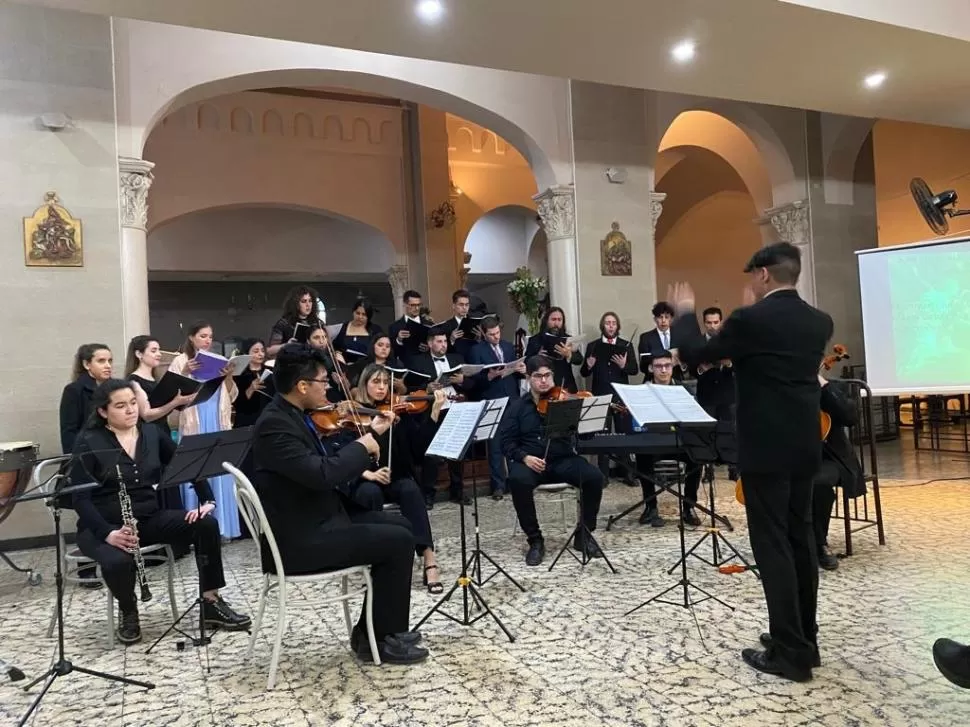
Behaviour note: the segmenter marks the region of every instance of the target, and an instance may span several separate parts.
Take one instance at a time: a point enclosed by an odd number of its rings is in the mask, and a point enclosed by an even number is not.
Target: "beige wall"
[[[909,191],[910,180],[917,176],[923,177],[935,193],[948,189],[954,189],[960,194],[962,207],[970,207],[970,131],[918,124],[881,120],[875,123],[873,131],[876,202],[878,225],[878,243],[881,247],[935,238],[935,234],[925,223],[917,210]],[[950,233],[970,232],[970,216],[950,219]]]
[[[60,392],[68,380],[73,353],[80,343],[95,341],[111,345],[118,360],[123,349],[118,166],[115,134],[110,19],[3,2],[0,7],[0,227],[0,286],[4,293],[3,313],[0,317],[0,338],[11,353],[0,360],[0,441],[29,440],[40,444],[42,456],[60,453],[58,411]],[[22,218],[31,214],[50,190],[56,191],[69,211],[83,222],[84,268],[25,268]],[[20,505],[0,528],[0,540],[50,533],[50,518],[41,504]],[[36,118],[44,112],[61,112],[73,118],[73,126],[57,133],[40,128]]]

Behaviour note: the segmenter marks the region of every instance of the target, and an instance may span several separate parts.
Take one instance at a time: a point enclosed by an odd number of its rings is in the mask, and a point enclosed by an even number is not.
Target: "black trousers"
[[[166,544],[185,547],[197,542],[201,570],[199,576],[202,587],[206,591],[225,587],[218,520],[211,515],[200,519],[191,524],[185,521],[185,511],[171,510],[161,510],[147,517],[139,517],[137,525],[140,545]],[[127,612],[137,608],[134,592],[136,581],[134,556],[97,538],[90,530],[81,530],[77,536],[77,544],[82,553],[100,565],[103,579],[118,602],[121,609]]]
[[[417,483],[412,478],[397,478],[385,487],[373,482],[362,480],[353,488],[353,499],[357,504],[369,511],[382,512],[385,502],[397,504],[400,508],[400,513],[408,522],[414,538],[416,554],[422,555],[427,548],[434,549],[430,523],[422,492]]]
[[[435,494],[439,467],[443,460],[436,457],[424,457],[421,469],[421,489],[423,496],[432,498]],[[449,477],[449,495],[453,500],[461,497],[463,490],[463,484],[462,461],[447,461]]]
[[[666,460],[681,461],[685,464],[684,487],[685,507],[696,505],[699,486],[702,473],[702,466],[691,462],[684,458],[676,458],[668,456],[636,455],[637,470],[653,480],[655,476],[655,464],[659,461]],[[645,509],[652,509],[657,507],[657,495],[658,489],[652,481],[641,478],[641,486],[645,505]]]
[[[407,521],[397,514],[380,512],[354,512],[347,522],[329,524],[279,543],[284,566],[288,574],[310,573],[335,570],[362,565],[370,565],[373,588],[373,620],[376,636],[379,641],[388,635],[408,631],[414,539]],[[358,624],[361,629],[365,628],[365,613],[362,609]]]
[[[507,483],[511,493],[514,506],[520,526],[530,542],[540,540],[542,536],[538,521],[533,491],[541,484],[564,482],[581,488],[582,494],[580,505],[582,521],[590,531],[594,531],[602,497],[604,478],[599,469],[577,454],[565,457],[547,461],[546,470],[540,474],[533,471],[521,462],[511,462]]]
[[[836,487],[839,482],[840,475],[837,465],[831,461],[824,460],[813,481],[813,522],[816,546],[820,552],[827,543],[827,538],[833,506],[836,500]]]
[[[818,579],[818,562],[812,521],[813,473],[767,473],[741,472],[750,540],[755,561],[759,567],[769,615],[770,631],[778,658],[798,668],[810,668],[817,642],[816,614]]]
[[[628,413],[616,411],[611,409],[608,413],[606,428],[618,434],[632,432],[632,419]],[[629,471],[614,459],[608,455],[597,455],[597,466],[603,474],[605,478],[610,478],[610,470],[618,470],[624,478],[630,475]],[[619,401],[618,397],[614,396],[614,401]],[[623,461],[627,461],[627,456],[623,456]]]

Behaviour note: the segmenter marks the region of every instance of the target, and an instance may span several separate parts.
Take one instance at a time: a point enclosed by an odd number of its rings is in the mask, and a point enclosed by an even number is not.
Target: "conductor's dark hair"
[[[310,380],[318,378],[321,371],[326,371],[327,360],[322,351],[313,348],[306,344],[294,343],[288,343],[278,350],[273,371],[275,387],[280,394],[287,394],[292,392],[298,382],[302,380]]]
[[[99,413],[99,410],[108,408],[113,393],[125,389],[130,391],[134,395],[133,384],[127,380],[112,378],[102,383],[94,390],[91,400],[91,413],[83,428],[87,430],[100,428],[106,426],[106,418]]]
[[[702,319],[707,317],[709,315],[716,315],[723,319],[723,312],[719,307],[713,306],[707,308],[703,310]]]
[[[410,299],[414,298],[421,299],[422,297],[420,293],[414,290],[408,290],[404,292],[402,297],[402,301],[406,302]]]
[[[551,370],[553,367],[553,363],[551,359],[546,356],[540,354],[531,357],[526,360],[526,368],[527,374],[531,375],[541,368],[547,368]]]
[[[676,314],[672,306],[667,301],[659,301],[651,309],[652,318],[656,318],[664,314],[666,314],[672,317]]]
[[[779,284],[786,285],[796,285],[801,271],[801,254],[798,248],[789,242],[779,242],[764,247],[755,252],[745,267],[744,272],[749,273],[760,268],[767,269],[770,277]]]

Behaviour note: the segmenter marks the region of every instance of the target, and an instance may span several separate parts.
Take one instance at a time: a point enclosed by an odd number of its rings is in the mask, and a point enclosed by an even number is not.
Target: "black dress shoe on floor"
[[[662,527],[665,523],[664,519],[660,516],[657,507],[645,509],[639,518],[639,523],[642,525],[649,524],[653,527]]]
[[[601,550],[593,540],[587,540],[586,538],[577,535],[574,539],[573,544],[573,548],[578,551],[585,553],[588,558],[603,558],[604,556]]]
[[[366,632],[355,625],[352,631],[350,643],[352,649],[359,658],[371,660],[369,640],[367,639]],[[402,643],[409,646],[416,645],[422,642],[423,636],[420,631],[409,631],[392,635]]]
[[[541,564],[545,555],[544,541],[540,539],[529,543],[529,549],[526,555],[525,561],[527,566],[537,566]]]
[[[935,664],[939,670],[949,681],[958,686],[970,690],[970,646],[964,645],[950,639],[942,638],[935,642],[932,650]]]
[[[761,672],[777,676],[797,682],[806,682],[812,679],[812,669],[798,669],[780,661],[768,651],[753,649],[743,649],[741,658],[751,667]]]
[[[424,498],[426,510],[429,511],[433,509],[435,504],[435,496],[426,496]]]
[[[449,502],[453,504],[463,504],[467,506],[472,504],[472,499],[468,496],[449,496]]]
[[[504,489],[497,489],[492,491],[490,496],[492,500],[497,501],[501,501],[504,497],[506,493]]]
[[[682,519],[685,524],[693,527],[697,527],[701,525],[701,521],[692,508],[684,508]]]
[[[427,659],[428,651],[414,643],[406,643],[394,635],[389,635],[377,643],[378,651],[382,664],[394,664],[405,665],[419,663]],[[360,650],[355,650],[357,658],[366,663],[374,663],[367,639],[363,638]]]
[[[248,630],[251,624],[251,620],[249,616],[235,612],[220,596],[213,601],[206,600],[203,606],[204,623],[208,626],[218,626],[225,630],[237,631]]]
[[[819,567],[830,571],[838,569],[839,565],[837,556],[830,551],[827,546],[819,550],[818,557]]]
[[[139,615],[137,609],[128,612],[120,611],[119,624],[116,633],[119,640],[126,645],[137,643],[141,640],[141,635]]]
[[[759,637],[759,643],[767,649],[772,648],[773,642],[771,635],[767,632],[762,632]],[[816,645],[813,659],[812,668],[820,668],[821,666],[820,654]]]

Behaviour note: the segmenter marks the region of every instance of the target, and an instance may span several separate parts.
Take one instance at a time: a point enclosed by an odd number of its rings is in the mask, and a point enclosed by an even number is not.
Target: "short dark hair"
[[[723,312],[719,307],[713,306],[704,309],[702,315],[702,319],[709,315],[716,315],[723,319]]]
[[[651,366],[657,359],[668,359],[673,360],[673,355],[671,351],[665,349],[665,350],[654,353],[651,355],[650,362]]]
[[[449,334],[444,332],[440,330],[429,330],[427,337],[427,341],[430,342],[434,339],[440,336],[449,337]]]
[[[469,299],[469,303],[471,297],[470,292],[466,289],[459,289],[453,292],[452,299],[452,303],[457,303],[460,298],[465,298]]]
[[[548,368],[551,370],[553,367],[553,363],[551,359],[543,355],[539,354],[530,357],[525,361],[527,374],[531,375],[541,368]]]
[[[482,331],[488,331],[501,326],[501,322],[497,316],[487,316],[482,320],[481,325]]]
[[[412,298],[416,298],[420,300],[422,297],[420,293],[414,290],[408,290],[404,292],[402,297],[402,301],[405,302]]]
[[[281,347],[277,354],[273,370],[273,377],[276,390],[283,395],[291,392],[299,381],[314,379],[321,369],[326,370],[326,359],[323,352],[301,343],[288,343]]]
[[[99,413],[99,409],[105,409],[109,404],[113,393],[120,390],[129,389],[134,395],[134,384],[130,381],[122,379],[113,378],[101,383],[92,394],[90,405],[91,413],[84,425],[84,429],[94,429],[106,426],[106,419]]]
[[[770,277],[775,281],[783,285],[794,285],[798,280],[801,270],[801,254],[799,249],[794,245],[788,242],[779,242],[764,247],[755,252],[748,262],[744,269],[745,274],[760,268],[767,269]]]
[[[664,314],[666,314],[672,317],[676,314],[672,306],[667,301],[659,301],[652,307],[651,312],[653,318],[656,318]]]
[[[359,297],[355,300],[350,312],[356,311],[358,308],[362,308],[365,314],[367,324],[370,325],[373,316],[374,310],[370,300],[366,297]]]

